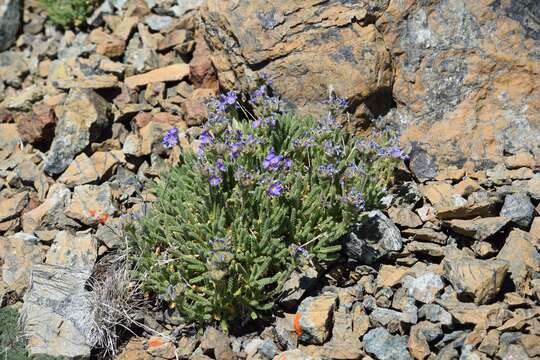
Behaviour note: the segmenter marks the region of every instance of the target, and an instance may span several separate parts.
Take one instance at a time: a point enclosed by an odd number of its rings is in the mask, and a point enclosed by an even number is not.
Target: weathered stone
[[[404,129],[402,140],[415,142],[434,158],[438,166],[467,164],[485,169],[495,162],[501,162],[504,152],[515,153],[522,151],[538,152],[538,115],[540,104],[537,100],[540,92],[538,65],[534,55],[539,49],[537,28],[531,22],[528,14],[538,14],[540,8],[537,3],[495,2],[488,0],[479,4],[465,1],[424,2],[418,1],[407,2],[391,1],[381,17],[376,20],[377,27],[383,34],[386,46],[393,56],[396,73],[392,94],[397,104],[397,111],[393,115],[398,125]],[[509,32],[513,34],[512,41],[507,41]]]
[[[498,349],[499,345],[499,339],[500,333],[499,331],[494,329],[495,330],[490,330],[487,334],[483,339],[481,343],[478,347],[479,351],[480,351],[488,355],[493,357],[496,353]]]
[[[401,226],[405,227],[414,228],[418,227],[422,225],[422,221],[419,216],[412,211],[406,208],[393,207],[388,210],[389,216],[393,222]]]
[[[97,223],[105,223],[109,217],[112,217],[116,211],[116,208],[113,202],[111,186],[106,182],[105,184],[99,186],[95,185],[82,185],[75,187],[72,200],[68,207],[64,210],[64,214],[69,217],[77,220],[86,225],[91,225]]]
[[[10,95],[6,96],[4,100],[0,103],[0,107],[2,107],[11,110],[22,111],[26,111],[31,110],[32,104],[42,99],[44,94],[43,88],[41,86],[34,84],[19,91],[13,95],[9,96]]]
[[[213,351],[216,360],[233,360],[237,358],[233,352],[231,346],[230,339],[226,335],[212,327],[207,327],[201,339],[200,346],[204,351]]]
[[[482,305],[478,306],[472,303],[466,303],[453,300],[445,300],[438,303],[443,306],[453,317],[459,324],[471,324],[481,326],[488,328],[501,326],[512,314],[507,310],[507,306],[501,302],[488,305]]]
[[[294,325],[300,340],[308,344],[323,344],[328,338],[331,333],[333,325],[333,312],[336,306],[337,300],[337,295],[332,293],[325,293],[316,297],[309,297],[302,301],[295,316]]]
[[[45,253],[44,248],[39,244],[39,239],[29,234],[22,233],[18,233],[8,237],[0,238],[0,262],[1,266],[0,281],[0,297],[1,299],[5,290],[12,290],[21,295],[29,284],[31,270],[33,265],[41,263],[45,257]]]
[[[502,200],[500,194],[486,191],[478,191],[468,196],[466,203],[464,203],[460,200],[454,204],[441,206],[437,208],[437,217],[441,219],[470,219],[479,216],[483,217],[496,216],[498,215],[497,211]]]
[[[159,31],[171,25],[173,21],[173,18],[169,16],[151,15],[149,15],[145,17],[145,22],[151,29],[155,31]]]
[[[39,206],[27,212],[22,215],[22,227],[24,232],[28,233],[32,233],[47,223],[50,225],[54,225],[59,216],[63,211],[70,201],[71,195],[70,191],[63,184],[55,184],[50,187],[46,200]]]
[[[378,271],[377,280],[377,288],[386,287],[392,287],[400,283],[403,278],[407,275],[411,275],[414,273],[412,269],[407,267],[386,265],[382,265]]]
[[[303,296],[308,291],[316,284],[318,277],[318,272],[311,267],[307,267],[299,271],[297,270],[293,272],[283,286],[282,293],[284,297],[279,300],[280,305],[290,309],[296,307]]]
[[[500,212],[500,215],[509,218],[517,225],[522,228],[527,229],[530,227],[532,220],[534,212],[534,207],[530,200],[529,196],[524,193],[518,193],[516,194],[511,194],[506,196],[503,206]]]
[[[93,269],[97,256],[97,247],[96,242],[92,234],[86,233],[81,233],[73,234],[67,231],[58,232],[48,252],[47,253],[46,264],[57,265],[82,269],[89,271]]]
[[[158,336],[154,336],[147,340],[147,352],[155,358],[169,359],[171,360],[177,358],[176,354],[176,350],[174,344],[170,339],[163,337]]]
[[[13,153],[17,147],[21,142],[21,140],[18,133],[16,124],[0,124],[0,149]]]
[[[0,52],[5,51],[15,43],[17,36],[22,24],[23,16],[23,1],[19,0],[2,0],[0,3]]]
[[[435,304],[424,304],[419,310],[418,314],[420,319],[424,319],[432,322],[439,323],[442,325],[448,326],[452,325],[452,317],[444,308],[439,305]]]
[[[436,257],[443,257],[445,254],[444,247],[433,243],[420,242],[416,241],[412,241],[406,245],[405,250],[410,253],[417,253],[431,256]]]
[[[536,272],[540,271],[540,255],[533,245],[533,240],[529,234],[519,229],[513,229],[510,233],[503,247],[497,256],[498,259],[505,260],[509,263],[509,268],[510,276],[518,288],[523,289],[527,287],[526,283],[528,274],[531,270]]]
[[[49,173],[54,174],[58,174],[64,171],[69,165],[77,154],[83,151],[92,141],[100,136],[100,132],[111,124],[107,115],[109,106],[105,100],[92,90],[84,89],[71,89],[63,105],[60,109],[58,113],[59,120],[55,132],[55,136],[46,160],[44,170]]]
[[[458,294],[471,299],[477,304],[486,304],[495,298],[500,291],[510,265],[507,261],[495,260],[481,260],[462,255],[454,254],[450,254],[444,258],[442,263],[444,275],[452,285]]]
[[[336,93],[347,98],[354,98],[356,103],[366,99],[370,106],[361,107],[357,112],[368,113],[376,117],[390,106],[385,96],[391,84],[390,58],[379,33],[373,25],[365,24],[360,20],[372,16],[373,9],[367,6],[356,6],[346,3],[325,3],[315,2],[293,3],[283,0],[269,2],[258,0],[240,3],[235,6],[227,2],[207,1],[201,12],[206,38],[212,51],[212,59],[222,85],[229,89],[254,87],[254,72],[260,70],[269,74],[276,92],[296,106],[303,108],[317,106],[328,96],[328,86],[332,86]],[[287,79],[295,79],[294,83]]]
[[[9,197],[1,196],[0,199],[0,223],[18,216],[28,203],[29,197],[28,192],[19,192]]]
[[[151,355],[146,351],[147,344],[147,340],[144,338],[136,337],[132,337],[117,356],[117,360],[153,360]]]
[[[444,245],[446,243],[448,236],[442,232],[429,228],[421,228],[419,229],[406,229],[402,231],[402,235],[419,241],[431,242]]]
[[[519,168],[526,167],[533,169],[535,167],[536,163],[534,156],[528,152],[520,152],[520,153],[507,157],[503,160],[505,164],[508,169],[515,169]]]
[[[479,191],[483,189],[478,183],[477,181],[469,177],[467,177],[455,185],[453,187],[454,191],[460,195],[461,196],[467,196],[474,192]]]
[[[94,152],[89,159],[86,154],[82,153],[75,158],[74,160],[58,179],[58,181],[69,186],[81,185],[91,183],[102,179],[107,173],[120,164],[125,163],[125,157],[122,151],[113,150],[109,152],[104,152],[100,151]]]
[[[361,263],[368,264],[372,263],[386,254],[391,251],[399,251],[402,247],[402,239],[398,228],[379,210],[374,210],[367,213],[353,229],[351,233],[344,237],[343,241],[346,254],[351,258]]]
[[[190,66],[190,81],[195,87],[202,88],[209,88],[217,90],[219,86],[216,74],[210,58],[210,51],[201,33],[198,33],[195,38],[196,44],[192,59],[189,64]]]
[[[407,282],[406,286],[408,289],[408,294],[416,300],[426,304],[432,303],[436,298],[439,292],[444,288],[444,284],[441,279],[440,276],[432,272],[426,272],[413,280],[409,282]]]
[[[27,348],[31,355],[47,355],[72,359],[89,357],[92,343],[91,330],[93,323],[93,311],[89,298],[89,292],[85,290],[85,284],[91,273],[88,269],[83,270],[73,267],[40,264],[33,267],[32,274],[32,282],[28,291],[25,295],[21,313],[23,331],[27,339]]]
[[[375,322],[376,324],[381,325],[387,328],[393,328],[399,326],[400,322],[410,323],[414,323],[417,321],[410,321],[416,319],[410,319],[407,315],[402,312],[390,309],[383,308],[377,307],[369,316],[371,320]]]
[[[427,321],[423,321],[411,327],[409,340],[408,343],[408,347],[411,354],[415,359],[425,359],[431,352],[429,345],[429,343],[434,341],[442,335],[442,330],[440,325],[437,325]]]
[[[17,124],[18,131],[22,140],[32,144],[51,141],[54,135],[54,131],[56,123],[56,117],[53,108],[44,103],[33,105],[32,113],[27,113],[20,117],[19,118]]]
[[[312,357],[302,351],[303,350],[297,349],[293,349],[295,350],[288,350],[281,353],[275,356],[272,360],[281,360],[285,359],[290,360],[305,360],[312,359]]]
[[[502,216],[500,217],[480,218],[472,220],[460,220],[458,219],[449,221],[448,224],[454,231],[462,235],[482,241],[487,239],[502,230],[511,219]]]
[[[129,77],[125,79],[125,84],[130,88],[135,88],[139,86],[147,85],[151,83],[161,82],[176,81],[180,81],[189,75],[190,69],[188,64],[174,64],[161,68],[150,71],[143,74],[135,75]]]
[[[407,360],[412,358],[407,350],[408,337],[406,336],[391,335],[384,327],[378,327],[371,330],[363,337],[362,343],[363,342],[365,351],[376,356],[377,359],[384,360]]]

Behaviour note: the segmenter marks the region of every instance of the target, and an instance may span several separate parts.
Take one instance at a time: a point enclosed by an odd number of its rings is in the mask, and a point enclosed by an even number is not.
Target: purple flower
[[[174,147],[178,142],[178,129],[174,127],[170,129],[169,129],[166,134],[163,138],[162,143],[165,147],[170,148]]]
[[[278,179],[277,181],[272,182],[269,187],[268,186],[267,192],[270,196],[274,196],[275,197],[280,196],[283,189],[283,187]]]
[[[252,95],[252,98],[256,98],[263,97],[265,95],[266,91],[266,85],[262,85],[254,91]]]
[[[209,144],[213,141],[213,137],[212,136],[207,130],[203,130],[200,135],[199,140],[200,140],[202,144]]]
[[[239,152],[241,151],[242,147],[243,144],[240,142],[235,142],[233,143],[229,143],[230,150],[231,152],[231,156],[232,158],[236,158],[237,157]]]
[[[284,165],[285,169],[289,170],[292,166],[292,160],[290,159],[285,159],[284,161]]]
[[[260,127],[261,123],[262,123],[262,119],[260,118],[257,119],[252,122],[252,128],[256,129],[256,128]]]
[[[232,90],[230,91],[224,95],[222,95],[222,103],[223,103],[227,105],[232,105],[236,103],[237,99],[237,92]]]
[[[211,175],[208,179],[209,182],[211,186],[219,186],[221,184],[222,180],[221,178],[215,175]]]
[[[337,170],[333,164],[329,164],[327,165],[323,165],[319,166],[318,171],[320,176],[325,177],[330,177],[334,176],[337,172]]]
[[[299,254],[303,255],[301,256],[307,257],[309,256],[309,252],[302,246],[298,246],[296,249],[296,253]]]
[[[342,199],[343,201],[353,206],[358,209],[363,209],[365,206],[365,201],[361,192],[356,190],[357,189],[351,189]]]
[[[272,148],[266,157],[263,161],[263,168],[267,169],[270,168],[271,170],[275,170],[279,168],[281,164],[281,163],[284,159],[284,157],[280,155],[275,155],[274,151]]]
[[[226,168],[224,163],[223,160],[219,159],[218,161],[217,159],[216,165],[216,169],[221,172],[225,172]]]

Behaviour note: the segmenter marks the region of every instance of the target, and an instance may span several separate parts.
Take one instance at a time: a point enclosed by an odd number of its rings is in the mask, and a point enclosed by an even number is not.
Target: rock
[[[497,330],[490,330],[487,334],[483,339],[478,347],[478,350],[484,353],[489,356],[493,357],[496,353],[499,347],[499,340],[500,332]]]
[[[23,16],[23,1],[19,0],[2,0],[0,3],[0,53],[11,47],[15,43],[17,36],[22,24]]]
[[[439,305],[435,304],[424,304],[419,310],[418,314],[420,319],[423,319],[446,326],[452,326],[452,317],[444,308]]]
[[[433,257],[443,257],[445,254],[445,248],[439,245],[431,243],[420,242],[416,241],[412,241],[406,245],[405,250],[409,253],[415,253],[432,256]]]
[[[509,264],[510,277],[519,289],[523,289],[527,287],[526,283],[529,271],[540,272],[540,255],[533,245],[533,240],[529,234],[519,229],[513,229],[510,233],[498,255],[497,254],[497,259],[506,260]]]
[[[483,189],[477,181],[469,177],[466,177],[461,181],[457,184],[453,186],[453,190],[461,196],[467,196],[474,192],[483,190]]]
[[[196,44],[192,59],[189,64],[190,66],[190,75],[189,79],[194,86],[198,88],[203,88],[218,89],[219,85],[217,81],[217,76],[216,74],[210,58],[210,50],[203,37],[202,34],[197,34],[195,38]]]
[[[284,297],[279,300],[280,305],[290,309],[295,308],[304,294],[312,288],[316,284],[318,277],[318,272],[311,267],[306,267],[301,271],[295,270],[283,286],[282,293]]]
[[[154,336],[147,340],[147,352],[155,358],[172,359],[176,359],[176,350],[174,344],[171,340],[164,337]]]
[[[520,338],[520,342],[527,354],[530,358],[540,355],[540,335],[534,334],[528,334],[526,335],[525,335]]]
[[[532,220],[534,212],[534,207],[530,200],[529,196],[524,193],[519,193],[515,194],[511,194],[506,196],[503,206],[499,215],[510,218],[515,224],[522,228],[527,229],[530,227]]]
[[[188,64],[174,64],[147,72],[143,74],[135,75],[126,78],[124,82],[130,88],[135,88],[139,86],[147,85],[151,83],[161,82],[178,81],[182,80],[189,75],[190,69]]]
[[[0,124],[0,149],[13,153],[18,146],[21,142],[17,129],[17,124]]]
[[[437,208],[437,217],[441,219],[471,219],[479,216],[484,217],[490,217],[498,215],[497,211],[502,200],[500,194],[486,191],[477,191],[469,196],[466,202],[464,203],[460,200],[451,205],[446,204]]]
[[[10,197],[0,196],[0,222],[12,219],[18,216],[28,203],[29,197],[28,192],[19,192]]]
[[[351,258],[363,264],[369,264],[384,256],[391,251],[399,251],[402,247],[402,242],[401,235],[398,228],[379,210],[374,210],[369,212],[362,218],[360,223],[355,225],[352,232],[344,238],[345,253]]]
[[[25,88],[15,94],[11,96],[8,95],[0,104],[0,108],[1,107],[11,110],[23,111],[27,111],[31,109],[32,104],[42,99],[44,94],[42,86],[36,85],[32,85]]]
[[[409,165],[412,172],[418,180],[423,181],[432,179],[436,177],[437,173],[437,166],[434,158],[428,154],[425,150],[418,146],[413,145],[412,150],[410,154],[410,163]]]
[[[410,319],[407,315],[401,312],[389,309],[378,307],[369,315],[370,319],[377,324],[383,326],[387,328],[399,328],[400,322],[411,323],[415,323],[414,319]]]
[[[306,353],[299,349],[295,349],[293,350],[289,350],[281,353],[275,356],[272,360],[281,360],[285,359],[290,360],[307,360],[314,359]]]
[[[122,151],[114,150],[108,152],[104,152],[100,151],[94,152],[90,158],[86,154],[82,153],[75,158],[75,159],[58,179],[58,182],[64,183],[68,186],[72,186],[81,185],[94,182],[100,180],[113,169],[120,164],[125,164],[125,157]]]
[[[333,312],[336,306],[337,300],[337,295],[332,293],[325,293],[316,297],[309,297],[303,300],[299,306],[294,321],[294,325],[300,341],[309,344],[323,344],[328,338],[331,333],[333,324]]]
[[[60,231],[57,234],[48,252],[47,253],[46,264],[57,265],[68,267],[72,267],[89,271],[92,271],[97,257],[97,244],[92,234],[86,233],[81,233],[73,234],[67,231]]]
[[[89,358],[92,340],[91,330],[93,323],[93,310],[89,298],[89,292],[84,288],[86,282],[90,275],[88,270],[81,270],[75,267],[66,267],[55,265],[38,264],[33,266],[32,275],[32,282],[28,291],[24,297],[24,303],[21,310],[22,328],[27,340],[27,349],[32,356],[47,355],[55,357],[76,358]]]
[[[443,300],[438,303],[447,310],[458,323],[463,324],[471,324],[488,328],[501,326],[511,315],[505,304],[500,302],[488,305],[482,305],[478,306],[472,303],[466,303],[453,300]]]
[[[151,355],[146,351],[147,344],[147,340],[144,338],[136,337],[132,337],[123,348],[121,352],[117,356],[117,360],[153,360]]]
[[[202,337],[200,342],[200,346],[204,352],[213,351],[216,360],[232,360],[237,358],[233,352],[231,348],[230,340],[226,335],[212,327],[207,327]]]
[[[290,103],[305,110],[320,106],[320,102],[328,96],[328,86],[332,86],[337,94],[349,99],[354,98],[357,104],[362,101],[369,103],[356,110],[359,116],[376,116],[387,111],[390,104],[386,95],[391,86],[391,73],[390,58],[378,31],[373,25],[360,21],[374,16],[374,10],[367,6],[356,6],[346,3],[301,3],[295,4],[282,0],[271,2],[256,0],[232,6],[226,2],[205,2],[201,10],[202,23],[209,46],[212,51],[212,59],[222,86],[228,89],[236,88],[240,89],[253,88],[255,80],[254,71],[260,71],[269,74],[276,92]],[[297,79],[293,83],[285,79]]]
[[[203,0],[178,0],[175,5],[171,8],[176,17],[180,17],[186,13],[190,11],[194,10],[201,6],[203,2]]]
[[[64,214],[69,217],[77,220],[86,225],[90,225],[98,223],[104,223],[116,213],[116,208],[113,202],[112,195],[112,190],[109,184],[106,183],[102,185],[81,185],[75,187],[72,200],[69,206],[64,210]]]
[[[159,31],[165,28],[166,28],[172,24],[173,18],[169,16],[151,15],[149,15],[145,17],[145,22],[151,29],[155,31]]]
[[[110,123],[108,116],[109,105],[105,100],[92,90],[86,89],[71,89],[63,105],[60,109],[58,113],[59,120],[55,132],[55,136],[46,160],[44,170],[51,174],[58,174],[64,171],[69,165],[77,154],[83,151],[89,144],[100,136],[101,131],[108,127]]]
[[[408,290],[408,294],[416,300],[426,304],[432,303],[436,298],[439,292],[444,288],[444,284],[441,279],[440,276],[432,272],[426,272],[406,284]]]
[[[509,264],[507,261],[495,260],[481,260],[462,255],[450,254],[443,259],[442,265],[445,276],[459,295],[465,298],[473,300],[477,305],[489,303],[492,300],[499,294],[509,268]]]
[[[39,206],[23,214],[21,219],[23,231],[27,233],[31,233],[41,228],[42,226],[55,225],[59,217],[63,212],[66,206],[68,206],[71,196],[70,190],[61,184],[53,184],[49,190],[46,200]]]
[[[503,216],[499,217],[481,218],[471,220],[460,220],[458,219],[449,221],[448,224],[454,231],[462,235],[483,241],[489,238],[503,229],[510,220],[509,218]]]
[[[18,233],[4,238],[0,237],[0,262],[1,266],[0,281],[0,300],[6,290],[12,290],[21,295],[29,284],[30,278],[30,273],[33,265],[41,263],[45,257],[45,249],[39,244],[39,239],[29,234],[23,233]]]
[[[393,207],[388,210],[389,217],[392,221],[400,226],[412,228],[416,228],[422,225],[422,221],[419,216],[412,211],[406,208]]]
[[[407,350],[407,346],[408,340],[407,336],[391,335],[384,327],[378,327],[371,330],[363,337],[362,343],[363,342],[365,351],[373,355],[378,359],[383,360],[391,360],[412,359]]]
[[[33,105],[32,113],[26,113],[19,117],[17,124],[17,128],[21,138],[24,141],[31,144],[37,144],[51,141],[54,135],[54,131],[56,123],[56,117],[53,108],[44,103]]]
[[[422,228],[420,229],[407,229],[402,231],[402,235],[419,241],[431,242],[444,245],[446,243],[448,236],[442,232],[429,228]]]
[[[415,359],[423,359],[427,357],[431,352],[429,345],[429,343],[434,341],[438,339],[442,334],[442,330],[440,325],[433,324],[427,321],[423,321],[411,327],[409,340],[408,343],[408,347],[411,354]]]
[[[450,165],[461,167],[465,164],[479,168],[489,168],[493,163],[502,162],[504,153],[518,153],[524,151],[538,152],[538,106],[536,100],[540,91],[537,68],[531,54],[538,51],[538,32],[528,19],[528,14],[540,12],[540,6],[521,3],[494,3],[490,1],[478,6],[469,2],[446,2],[428,3],[417,1],[406,3],[397,1],[390,3],[376,24],[383,34],[386,45],[392,55],[396,72],[392,93],[398,109],[390,115],[401,129],[403,142],[415,142],[431,156],[440,168]],[[504,40],[510,30],[515,36],[511,42]],[[523,113],[524,107],[532,110]],[[504,93],[506,98],[499,97]]]
[[[520,168],[525,167],[533,169],[535,168],[536,162],[534,157],[531,153],[527,152],[521,152],[514,155],[505,158],[504,161],[505,164],[508,169],[516,169]]]
[[[412,269],[407,267],[386,265],[382,265],[378,271],[377,280],[377,288],[386,287],[393,287],[401,282],[402,279],[407,275],[411,275],[414,273]]]

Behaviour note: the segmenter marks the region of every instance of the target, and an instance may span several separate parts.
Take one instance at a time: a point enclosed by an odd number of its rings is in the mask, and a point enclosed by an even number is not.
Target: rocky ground
[[[540,59],[540,7],[535,1],[408,1],[363,1],[341,2],[120,0],[105,1],[89,20],[86,29],[62,31],[50,25],[36,2],[26,0],[21,18],[17,19],[19,0],[0,0],[0,78],[0,296],[3,305],[16,304],[22,315],[30,353],[79,358],[94,357],[91,314],[93,291],[87,286],[108,254],[123,246],[122,226],[144,213],[152,198],[145,185],[175,162],[183,148],[197,146],[200,125],[206,120],[203,99],[225,88],[249,89],[257,72],[263,71],[271,76],[276,91],[297,111],[318,112],[317,104],[327,95],[329,86],[350,100],[354,128],[362,130],[375,122],[398,128],[412,159],[396,170],[396,183],[386,200],[387,210],[371,212],[344,241],[344,257],[338,264],[307,266],[292,275],[274,320],[225,335],[212,327],[200,335],[174,318],[174,311],[157,306],[138,316],[142,328],[123,340],[117,359],[411,359],[540,359]],[[161,143],[164,132],[174,125],[183,131],[181,144],[169,151]]]

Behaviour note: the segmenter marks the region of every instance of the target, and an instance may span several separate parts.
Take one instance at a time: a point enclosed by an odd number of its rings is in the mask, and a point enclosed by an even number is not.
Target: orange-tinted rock
[[[207,1],[201,12],[206,38],[212,51],[212,61],[217,71],[221,85],[228,89],[253,87],[254,73],[260,71],[269,74],[277,93],[299,107],[312,109],[313,105],[328,97],[329,86],[333,88],[337,94],[356,101],[369,100],[375,105],[362,112],[377,115],[385,98],[380,96],[391,87],[392,72],[390,58],[382,37],[376,27],[367,20],[376,15],[372,7],[353,5],[346,2],[296,1],[279,0],[273,1],[256,0],[235,3],[227,1]]]
[[[195,87],[206,88],[211,88],[217,90],[219,86],[214,68],[210,59],[210,51],[202,35],[198,33],[195,39],[196,43],[195,49],[193,52],[192,59],[190,62],[190,81]]]
[[[188,64],[173,64],[141,74],[131,76],[125,79],[125,84],[130,88],[136,88],[137,86],[141,86],[156,82],[179,81],[185,78],[190,73],[190,69]]]
[[[404,1],[392,0],[384,13],[376,22],[393,57],[395,69],[393,95],[398,108],[391,117],[403,125],[403,142],[414,141],[434,157],[440,169],[450,164],[468,168],[490,168],[494,162],[502,162],[503,152],[515,154],[522,151],[540,152],[540,63],[537,58],[540,47],[538,27],[530,20],[530,15],[540,13],[540,2],[498,1],[489,0],[424,2],[417,0]]]

